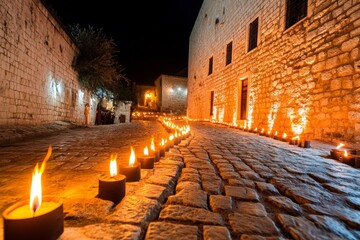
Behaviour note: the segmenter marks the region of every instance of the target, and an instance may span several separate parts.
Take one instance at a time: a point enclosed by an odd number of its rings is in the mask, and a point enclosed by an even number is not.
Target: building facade
[[[187,78],[183,77],[170,75],[166,75],[162,74],[155,81],[156,104],[158,111],[183,115],[186,114],[187,102]]]
[[[136,88],[137,103],[138,107],[140,107],[151,110],[157,110],[156,102],[156,98],[155,87],[153,86],[141,85],[137,85]]]
[[[204,0],[190,37],[188,84],[188,117],[192,119],[221,121],[282,132],[286,132],[310,139],[319,139],[332,142],[343,141],[358,146],[360,138],[360,0],[267,0]]]
[[[0,112],[0,125],[41,124],[56,121],[70,121],[75,123],[84,124],[84,114],[85,102],[90,104],[91,123],[95,123],[96,108],[98,100],[79,85],[77,73],[72,67],[72,62],[78,51],[77,47],[61,25],[40,0],[5,0],[0,2],[0,14],[1,18],[0,29],[0,101],[1,105]]]

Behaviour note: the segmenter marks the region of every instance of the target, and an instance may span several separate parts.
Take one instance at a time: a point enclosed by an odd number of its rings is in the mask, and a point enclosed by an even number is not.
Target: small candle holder
[[[163,144],[161,147],[160,145],[160,152],[159,150],[160,156],[161,157],[165,157],[165,152],[166,148]]]
[[[349,153],[346,157],[345,155],[339,157],[339,161],[343,163],[351,166],[355,166],[355,157],[350,154]]]
[[[139,181],[141,178],[141,167],[140,163],[136,162],[132,165],[123,165],[119,166],[119,173],[125,175],[126,177],[126,181],[128,182],[132,182]]]
[[[311,148],[311,145],[309,140],[304,140],[299,142],[299,147],[306,148]]]
[[[141,167],[141,169],[153,169],[154,167],[155,157],[153,156],[146,156],[144,155],[140,157],[137,157],[137,161],[140,163]]]
[[[344,150],[336,149],[331,149],[330,152],[330,157],[335,160],[339,160],[341,156],[343,156],[345,151]]]
[[[118,202],[122,200],[125,195],[126,191],[126,176],[121,174],[112,177],[110,176],[103,176],[99,178],[99,188],[98,197],[104,200],[109,200],[113,202]]]
[[[29,239],[48,239],[55,240],[60,237],[64,230],[64,222],[63,205],[60,199],[53,197],[43,197],[43,201],[41,207],[34,213],[31,212],[28,201],[22,201],[15,204],[6,209],[2,214],[4,223],[4,239],[8,240]]]

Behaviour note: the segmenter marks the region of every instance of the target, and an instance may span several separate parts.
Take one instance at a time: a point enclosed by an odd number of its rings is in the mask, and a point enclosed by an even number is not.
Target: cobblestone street
[[[135,121],[131,124],[95,126],[90,128],[70,129],[56,135],[23,141],[0,148],[0,210],[4,211],[10,205],[29,195],[31,174],[36,163],[42,161],[50,144],[53,146],[53,154],[47,164],[43,177],[43,194],[59,196],[64,201],[65,229],[60,239],[200,239],[260,239],[360,239],[360,189],[359,170],[328,158],[330,150],[333,146],[312,141],[312,149],[305,149],[265,137],[227,127],[205,123],[191,123],[191,136],[170,150],[155,166],[154,170],[141,170],[142,178],[139,182],[126,183],[126,197],[118,204],[96,198],[98,191],[98,179],[100,175],[108,173],[109,158],[112,153],[118,153],[120,161],[129,161],[130,145],[134,146],[136,153],[140,153],[145,145],[150,143],[150,139],[153,134],[156,142],[169,135],[159,122],[151,121]],[[2,220],[0,238],[3,239]]]

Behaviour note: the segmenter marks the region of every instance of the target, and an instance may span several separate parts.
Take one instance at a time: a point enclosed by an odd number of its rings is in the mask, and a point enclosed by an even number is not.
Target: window
[[[208,75],[211,75],[213,71],[213,58],[212,56],[209,60],[209,64]]]
[[[248,52],[257,47],[258,39],[258,18],[257,18],[252,22],[250,23],[249,32]]]
[[[246,120],[247,110],[247,104],[248,86],[248,80],[246,79],[242,81],[241,86],[241,91],[240,108],[240,120]]]
[[[214,97],[214,91],[211,91],[210,102],[210,116],[213,116],[213,111]]]
[[[232,42],[231,42],[227,44],[226,53],[226,65],[230,64],[232,61]]]
[[[287,0],[286,9],[286,29],[292,26],[296,23],[302,19],[307,16],[307,9],[308,1],[306,0]]]

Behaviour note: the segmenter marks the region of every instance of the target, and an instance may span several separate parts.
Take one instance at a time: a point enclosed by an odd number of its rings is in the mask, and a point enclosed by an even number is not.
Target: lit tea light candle
[[[98,197],[105,200],[109,200],[114,202],[118,202],[122,200],[122,199],[125,195],[126,191],[126,176],[121,174],[118,174],[117,155],[113,156],[114,155],[111,155],[110,166],[110,175],[102,176],[99,179],[99,188]]]
[[[168,144],[169,148],[173,148],[174,146],[174,136],[172,133],[169,137],[169,139]]]
[[[265,131],[263,127],[260,133],[260,135],[264,136],[265,135]]]
[[[300,137],[298,136],[296,136],[292,138],[291,139],[289,143],[291,145],[299,145]]]
[[[344,150],[339,150],[346,145],[342,144],[344,143],[340,143],[336,148],[337,149],[332,149],[330,150],[330,154],[332,159],[339,160],[342,155],[344,154]]]
[[[287,142],[288,140],[287,135],[285,132],[282,137],[282,141]]]
[[[177,131],[175,131],[174,136],[174,145],[178,145],[180,142],[179,136]]]
[[[126,177],[126,181],[129,182],[139,181],[141,178],[141,167],[139,163],[137,161],[136,163],[136,158],[135,153],[133,147],[129,147],[131,148],[131,151],[128,165],[123,165],[119,166],[119,173],[125,175]]]
[[[165,152],[166,148],[165,144],[165,141],[162,137],[162,139],[159,145],[160,145],[160,152],[159,150],[160,154],[160,157],[165,157]]]
[[[6,209],[2,214],[4,221],[4,239],[58,239],[64,231],[63,206],[62,202],[59,198],[51,197],[42,197],[42,191],[41,178],[43,171],[44,173],[46,163],[51,155],[52,149],[50,145],[47,154],[39,170],[38,164],[36,164],[33,174],[30,195],[30,201],[22,201],[15,204]]]
[[[155,160],[157,163],[160,159],[160,150],[157,150],[155,146],[154,136],[153,138],[152,136],[151,141],[150,149],[155,158]]]
[[[274,139],[278,139],[278,131],[275,131],[274,135],[273,136]]]
[[[143,169],[153,169],[154,167],[155,156],[154,155],[150,156],[149,153],[147,145],[144,149],[144,152],[143,156],[137,157],[137,161],[140,162],[142,170]]]

